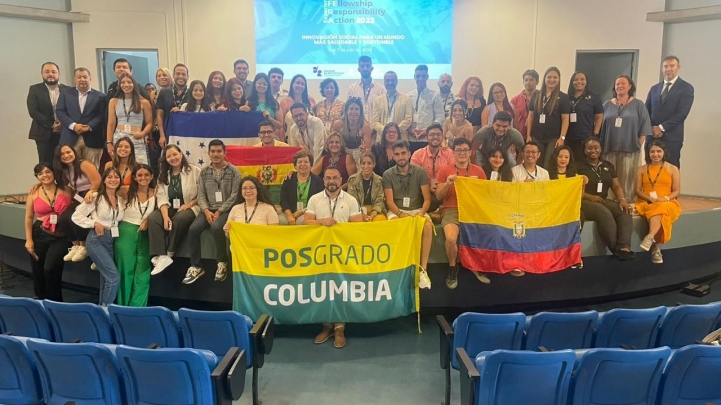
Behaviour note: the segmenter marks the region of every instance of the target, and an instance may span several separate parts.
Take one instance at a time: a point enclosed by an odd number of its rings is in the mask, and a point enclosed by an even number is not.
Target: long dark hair
[[[254,79],[252,88],[251,93],[248,97],[248,103],[249,108],[253,111],[257,110],[259,105],[259,100],[257,91],[256,86],[256,82],[261,79],[264,79],[268,84],[265,91],[266,105],[270,108],[275,112],[279,109],[279,105],[273,96],[270,87],[270,83],[269,78],[267,74],[260,72],[262,73],[257,73]]]
[[[121,138],[116,141],[114,145],[114,149],[117,150],[118,146],[121,142],[126,142],[130,147],[130,154],[127,159],[127,168],[133,169],[137,163],[135,157],[135,152],[133,143],[131,139],[127,136]],[[112,167],[119,168],[120,163],[120,159],[117,153],[114,153],[112,159]]]
[[[269,192],[266,188],[256,177],[252,176],[246,176],[241,179],[240,184],[241,190],[238,194],[236,204],[241,204],[245,202],[245,199],[242,194],[242,187],[244,182],[248,181],[252,182],[256,188],[257,192],[257,201],[272,205],[274,204],[271,201]]]
[[[121,177],[120,173],[118,169],[114,167],[110,167],[104,171],[101,178],[100,185],[97,191],[96,206],[97,211],[97,204],[102,197],[108,205],[112,207],[107,191],[105,183],[106,179],[110,173],[115,173],[119,178]],[[116,188],[116,202],[118,201],[117,190]]]
[[[244,87],[237,78],[233,77],[228,80],[226,84],[222,99],[222,103],[227,109],[232,110],[237,110],[245,104],[247,100]],[[243,95],[241,96],[240,103],[236,104],[232,96],[232,90],[235,85],[239,86],[243,90]]]
[[[504,94],[504,98],[502,102],[503,107],[503,111],[505,111],[509,113],[515,122],[516,118],[515,115],[516,115],[514,110],[511,105],[509,100],[507,91],[504,85],[498,82],[497,82],[490,85],[489,92],[488,103],[496,103],[493,96],[493,92],[495,87],[499,87],[503,90]]]
[[[362,129],[364,122],[364,115],[363,104],[360,98],[356,97],[351,97],[345,102],[343,110],[343,117],[342,117],[344,130],[345,128],[349,134],[350,132],[350,124],[348,116],[348,111],[351,105],[356,105],[360,108],[360,112],[358,124],[358,130]]]
[[[136,179],[136,176],[139,170],[144,169],[148,171],[152,177],[153,173],[149,165],[145,164],[137,164],[133,169],[132,174],[132,178],[127,195],[125,206],[126,208],[130,206],[137,198],[137,194],[139,185]],[[151,184],[149,184],[149,189],[151,188]]]
[[[579,74],[583,74],[586,79],[586,87],[585,87],[583,92],[579,98],[581,98],[585,97],[589,95],[590,91],[588,87],[588,76],[582,71],[577,71],[575,72],[574,72],[570,79],[567,94],[571,97],[573,97],[575,90],[573,83],[575,79]]]
[[[386,142],[385,135],[388,129],[392,127],[394,127],[398,133],[398,140],[401,140],[401,132],[399,127],[397,123],[393,122],[388,122],[385,126],[382,132],[381,145],[384,149],[387,147]]]
[[[122,80],[125,78],[129,78],[133,85],[132,96],[132,100],[130,110],[135,113],[140,113],[142,109],[141,101],[142,97],[140,94],[139,85],[131,74],[127,73],[122,73],[118,79],[118,85],[116,93],[114,98],[124,99],[124,93],[121,87]]]
[[[482,167],[486,176],[486,178],[490,179],[491,172],[493,171],[489,161],[490,157],[494,156],[496,152],[500,152],[504,160],[501,166],[498,171],[502,182],[511,182],[513,178],[512,169],[510,165],[508,155],[504,150],[499,147],[493,147],[488,155],[488,158],[482,163]]]
[[[548,68],[545,72],[543,76],[543,80],[541,89],[537,96],[536,101],[534,108],[535,113],[539,116],[543,113],[552,113],[555,109],[557,105],[558,99],[560,92],[560,82],[561,76],[560,71],[557,67],[553,66]],[[559,83],[556,87],[552,92],[550,97],[548,100],[546,105],[548,108],[544,109],[543,99],[546,95],[547,89],[546,80],[546,76],[552,71],[557,73],[559,77]]]
[[[224,75],[221,71],[214,71],[210,73],[206,86],[205,97],[209,104],[215,102],[215,89],[212,82],[214,77],[219,74],[223,81],[223,83],[219,91],[219,95],[221,99],[221,102],[225,91],[227,83],[226,79]]]
[[[549,165],[548,170],[550,179],[558,179],[558,172],[557,159],[560,153],[560,151],[564,150],[568,151],[570,157],[568,165],[565,173],[566,177],[575,177],[577,174],[577,169],[572,150],[568,145],[562,145],[554,150]]]
[[[308,84],[307,80],[304,75],[300,74],[296,74],[290,81],[289,96],[294,99],[295,95],[295,92],[293,87],[295,82],[297,78],[302,78],[305,84],[304,92],[301,94],[301,102],[306,105],[310,110],[311,106],[308,94]]]
[[[63,187],[76,182],[82,173],[81,170],[81,162],[75,149],[69,145],[60,145],[55,148],[53,159],[53,169],[56,175],[56,180],[59,186]],[[66,177],[66,165],[61,160],[61,151],[63,147],[69,148],[73,153],[75,158],[71,165],[73,169],[73,178]]]
[[[204,96],[202,100],[200,105],[201,111],[207,112],[211,110],[208,100],[207,96],[207,92],[206,88],[204,84],[201,80],[193,80],[190,84],[188,88],[191,93],[187,103],[185,111],[188,112],[195,112],[198,105],[197,101],[195,99],[192,95],[193,90],[196,85],[200,85],[204,92]]]
[[[177,145],[169,144],[163,150],[159,159],[159,172],[157,181],[161,184],[169,185],[169,174],[172,169],[170,165],[167,161],[166,155],[168,150],[173,149],[177,150],[181,156],[181,171],[189,172],[191,169],[185,155],[182,151]]]

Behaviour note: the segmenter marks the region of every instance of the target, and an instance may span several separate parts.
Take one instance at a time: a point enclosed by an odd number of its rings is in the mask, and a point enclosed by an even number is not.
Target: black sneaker
[[[458,283],[458,275],[459,269],[458,265],[454,265],[456,266],[449,266],[448,273],[446,281],[447,288],[451,289],[455,289],[457,287]]]

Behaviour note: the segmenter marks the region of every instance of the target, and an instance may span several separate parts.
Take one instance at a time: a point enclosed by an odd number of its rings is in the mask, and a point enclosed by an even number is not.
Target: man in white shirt
[[[289,94],[287,90],[281,88],[284,78],[284,73],[279,67],[274,67],[269,70],[268,74],[270,82],[271,90],[272,95],[278,103],[288,96]],[[246,94],[246,100],[249,96],[249,94]]]
[[[427,146],[428,142],[426,135],[426,128],[432,124],[437,123],[442,125],[445,121],[445,114],[441,100],[437,92],[427,87],[428,73],[428,67],[425,65],[418,65],[415,70],[414,77],[417,88],[408,93],[413,107],[412,123],[409,129],[408,138],[411,150],[411,154],[417,150]]]
[[[359,58],[358,63],[358,71],[361,75],[361,80],[350,85],[348,89],[348,99],[353,97],[361,99],[363,105],[364,117],[365,121],[370,124],[372,115],[373,101],[376,97],[385,93],[385,87],[372,79],[371,74],[373,70],[371,58],[364,55]]]
[[[312,152],[314,161],[321,159],[324,145],[327,134],[325,127],[321,119],[317,117],[309,115],[306,104],[301,103],[296,103],[291,106],[290,110],[294,125],[291,126],[288,133],[288,141],[290,146],[301,147],[305,148]]]
[[[412,123],[413,113],[413,107],[409,96],[398,92],[397,89],[398,80],[395,72],[389,71],[384,76],[384,83],[386,90],[385,96],[376,97],[373,101],[373,108],[371,120],[371,126],[377,135],[374,140],[378,143],[382,141],[380,134],[382,135],[385,125],[391,122],[398,124],[401,139],[408,141],[408,129]]]
[[[356,199],[341,189],[342,177],[337,167],[327,167],[323,178],[325,190],[310,197],[306,211],[305,220],[305,225],[318,225],[331,226],[343,222],[363,222],[363,217]],[[335,336],[334,341],[334,346],[339,349],[345,346],[346,342],[345,333],[345,323],[334,322],[336,323],[324,323],[322,331],[315,337],[314,344],[321,344],[327,341],[331,336]]]
[[[524,162],[512,168],[513,178],[513,182],[523,182],[546,181],[550,180],[549,174],[547,170],[541,167],[537,166],[537,160],[540,153],[540,145],[533,141],[525,144],[523,148],[523,152]]]

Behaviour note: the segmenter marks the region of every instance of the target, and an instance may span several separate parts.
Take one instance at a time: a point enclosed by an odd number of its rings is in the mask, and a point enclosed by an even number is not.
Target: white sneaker
[[[645,251],[649,251],[653,246],[654,242],[654,237],[650,236],[647,235],[642,241],[639,247]]]
[[[173,261],[169,256],[165,255],[161,255],[156,257],[155,265],[152,271],[151,270],[151,275],[156,275],[160,273],[173,263]]]
[[[663,257],[660,248],[655,243],[654,246],[651,252],[651,255],[652,263],[657,264],[662,264],[663,262]]]
[[[160,256],[155,256],[151,258],[151,264],[156,265]]]
[[[63,257],[63,261],[70,262],[68,261],[72,261],[72,259],[75,255],[77,252],[77,248],[81,247],[78,245],[73,245],[72,247],[68,249],[68,254],[67,254]]]
[[[88,255],[87,250],[85,246],[78,246],[75,254],[72,258],[73,263],[74,262],[78,262],[83,261],[86,257],[87,259]]]
[[[419,285],[418,285],[420,289],[431,289],[431,282],[426,270],[419,266],[420,267],[419,278]]]
[[[480,282],[484,284],[490,284],[491,282],[490,278],[478,271],[471,271]]]
[[[191,266],[188,270],[185,277],[182,282],[184,284],[192,284],[205,274],[205,271],[201,268]]]
[[[227,275],[227,263],[223,262],[218,262],[217,267],[217,269],[215,277],[215,281],[223,281],[226,279]]]

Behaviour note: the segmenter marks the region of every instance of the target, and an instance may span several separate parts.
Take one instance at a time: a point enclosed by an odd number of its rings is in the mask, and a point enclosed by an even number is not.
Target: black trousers
[[[58,146],[59,142],[59,134],[53,134],[48,141],[35,140],[37,149],[38,157],[38,163],[46,163],[52,166],[53,161],[54,149]]]
[[[58,222],[59,227],[65,235],[66,239],[70,241],[85,241],[90,230],[79,226],[73,222],[71,218],[73,213],[80,204],[74,199],[72,203],[59,217]]]
[[[35,253],[38,257],[38,261],[30,257],[34,283],[34,292],[37,297],[41,299],[48,299],[56,301],[63,301],[62,292],[62,274],[64,266],[63,256],[67,253],[70,243],[65,237],[52,235],[42,230],[41,221],[36,221],[33,225],[33,238]]]
[[[191,209],[178,212],[178,211],[169,207],[168,214],[172,222],[172,227],[170,231],[165,231],[161,210],[157,209],[148,217],[149,251],[151,257],[163,255],[169,252],[175,252],[187,234],[190,227],[196,217],[195,212]],[[168,237],[166,246],[166,233]]]

